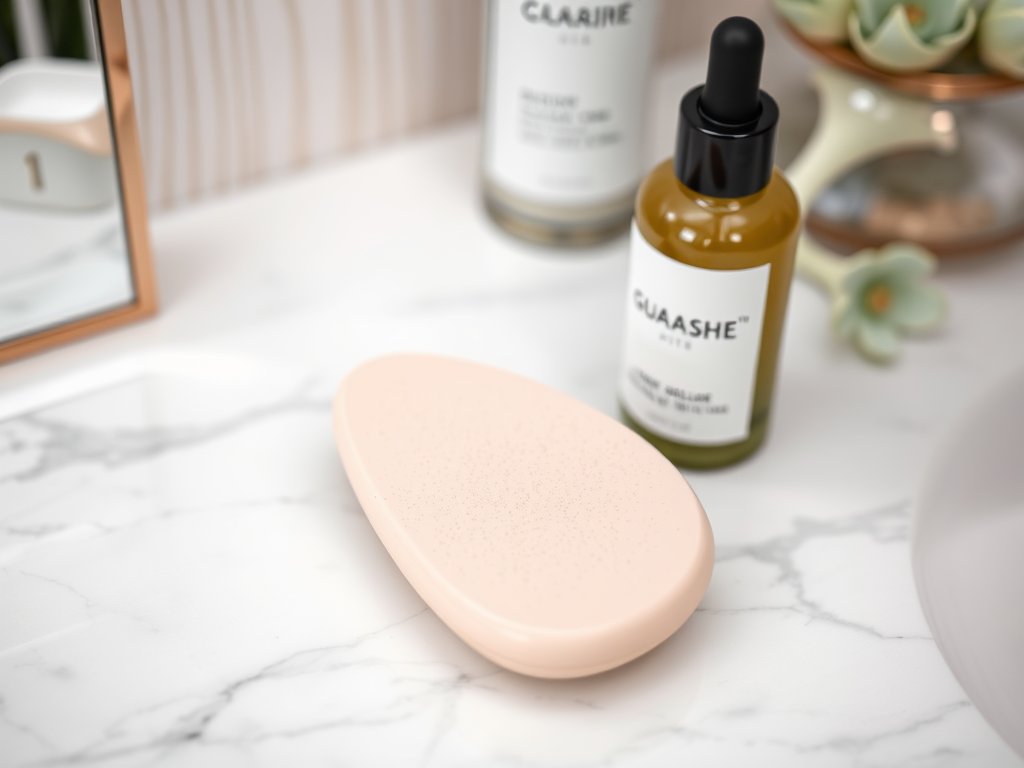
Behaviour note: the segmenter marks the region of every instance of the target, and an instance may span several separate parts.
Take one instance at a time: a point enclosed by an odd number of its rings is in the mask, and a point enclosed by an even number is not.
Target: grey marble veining
[[[908,344],[903,361],[891,368],[870,367],[827,335],[827,303],[807,285],[794,285],[770,439],[752,460],[722,471],[685,473],[708,511],[718,548],[711,586],[696,614],[663,645],[623,668],[579,681],[541,681],[506,672],[472,652],[428,610],[391,561],[358,506],[336,455],[329,418],[332,392],[343,373],[369,356],[403,349],[457,355],[513,369],[613,413],[625,271],[625,240],[571,255],[521,246],[485,221],[474,192],[476,128],[468,124],[153,223],[164,309],[156,320],[0,369],[0,553],[0,763],[15,766],[541,765],[1018,766],[1022,763],[979,715],[943,662],[920,611],[911,573],[908,530],[920,476],[937,438],[980,392],[1024,361],[1017,334],[1024,265],[1020,250],[942,267],[938,279],[952,299],[953,319],[938,335]],[[122,370],[125,375],[86,376],[93,366]]]

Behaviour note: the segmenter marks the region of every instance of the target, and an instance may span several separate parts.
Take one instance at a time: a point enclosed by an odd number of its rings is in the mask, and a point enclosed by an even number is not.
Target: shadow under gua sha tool
[[[624,664],[658,645],[682,625],[698,605],[710,580],[714,552],[712,531],[700,502],[672,464],[638,435],[602,413],[555,390],[516,375],[468,361],[412,354],[377,358],[351,371],[339,386],[333,409],[334,430],[342,462],[366,515],[399,568],[429,606],[463,640],[491,661],[517,672],[544,678],[569,678],[593,674]]]

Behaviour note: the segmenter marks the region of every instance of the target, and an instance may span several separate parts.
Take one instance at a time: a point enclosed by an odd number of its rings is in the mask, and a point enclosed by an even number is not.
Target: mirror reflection
[[[98,60],[93,11],[88,0],[0,0],[0,342],[9,341],[132,303],[134,295],[131,265],[127,248],[103,69]]]

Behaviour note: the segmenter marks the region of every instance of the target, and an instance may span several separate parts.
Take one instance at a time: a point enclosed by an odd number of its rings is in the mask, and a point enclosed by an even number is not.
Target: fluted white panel
[[[309,163],[472,112],[477,108],[483,4],[480,0],[123,0],[124,12],[150,206],[162,210],[234,189],[262,178],[303,167]],[[665,0],[660,46],[661,55],[671,55],[700,37],[715,19],[757,4],[762,0],[722,0],[713,4],[687,0]]]

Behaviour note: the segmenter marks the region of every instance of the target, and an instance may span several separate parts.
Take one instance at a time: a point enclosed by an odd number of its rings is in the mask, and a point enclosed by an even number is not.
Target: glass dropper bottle
[[[695,467],[721,467],[751,455],[765,438],[800,222],[798,200],[784,177],[773,165],[779,106],[759,87],[764,38],[760,28],[750,19],[735,17],[723,20],[713,32],[706,84],[688,91],[681,102],[676,154],[653,169],[638,190],[632,233],[624,351],[618,390],[625,421],[677,464]]]

